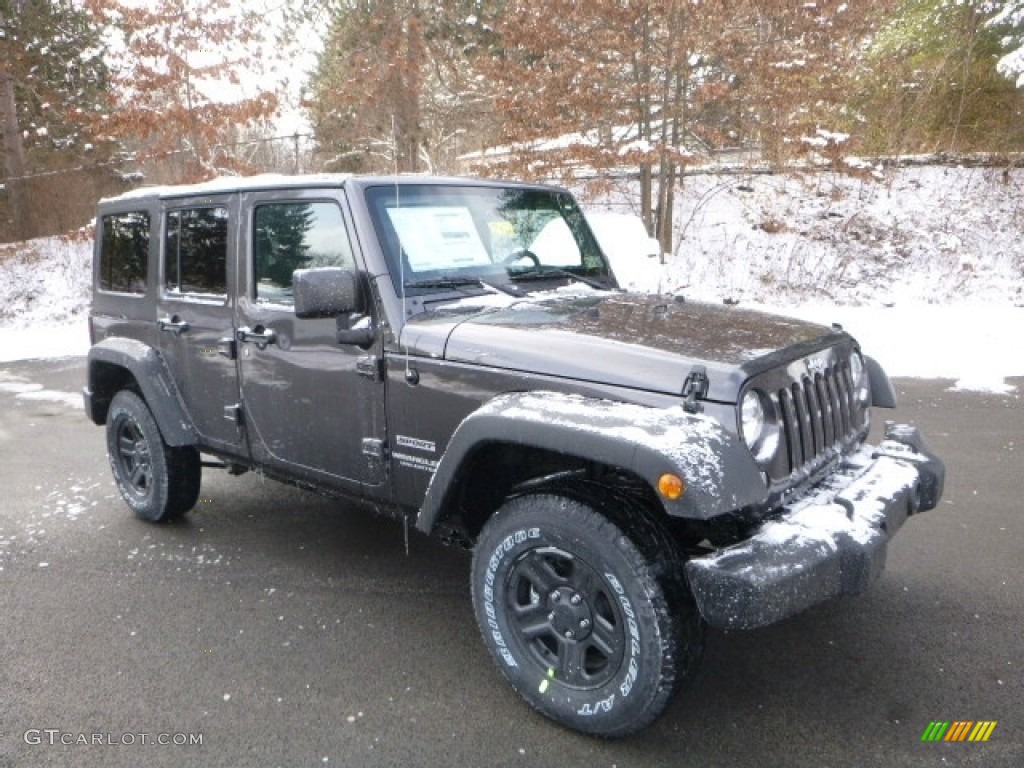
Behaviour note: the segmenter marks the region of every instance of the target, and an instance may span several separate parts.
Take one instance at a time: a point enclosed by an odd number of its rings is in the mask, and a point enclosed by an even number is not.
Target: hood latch
[[[692,368],[683,385],[682,394],[685,399],[683,405],[685,411],[691,413],[701,413],[703,408],[698,401],[704,399],[708,395],[709,383],[706,368],[698,365]]]

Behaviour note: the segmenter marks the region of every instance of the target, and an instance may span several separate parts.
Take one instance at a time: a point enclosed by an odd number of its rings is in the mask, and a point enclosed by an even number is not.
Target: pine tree
[[[107,85],[107,76],[100,33],[87,13],[75,3],[52,0],[0,0],[0,118],[3,122],[4,169],[11,221],[10,230],[16,236],[26,236],[39,227],[33,220],[32,194],[36,191],[25,176],[38,176],[40,171],[75,167],[102,157],[104,153],[88,125],[100,104]]]
[[[992,14],[987,25],[999,34],[1004,53],[997,65],[998,70],[1006,76],[1015,79],[1017,88],[1024,88],[1024,0],[985,0],[983,8]]]
[[[882,153],[990,150],[1012,149],[1024,140],[1024,131],[1019,124],[1020,94],[1014,91],[1013,83],[998,73],[997,67],[1002,50],[999,31],[987,21],[992,15],[988,0],[903,0],[881,29],[870,51],[862,86],[863,100],[856,105],[865,118],[868,149]]]

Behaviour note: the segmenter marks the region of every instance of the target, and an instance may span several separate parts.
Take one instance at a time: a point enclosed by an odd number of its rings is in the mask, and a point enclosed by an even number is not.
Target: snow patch
[[[531,392],[497,397],[481,408],[477,414],[499,413],[515,422],[553,425],[580,434],[582,440],[589,436],[606,436],[635,445],[653,448],[678,466],[689,483],[710,495],[716,494],[721,485],[723,444],[728,440],[725,431],[716,420],[702,414],[688,414],[679,406],[668,408],[655,408],[550,392]]]
[[[90,344],[84,319],[77,318],[72,322],[61,324],[40,325],[29,328],[0,326],[0,363],[36,359],[48,359],[83,356],[87,354]]]
[[[61,403],[73,408],[80,408],[83,404],[81,393],[48,390],[43,388],[41,384],[29,381],[23,378],[0,370],[0,392],[13,394],[17,400],[34,401],[47,401]]]

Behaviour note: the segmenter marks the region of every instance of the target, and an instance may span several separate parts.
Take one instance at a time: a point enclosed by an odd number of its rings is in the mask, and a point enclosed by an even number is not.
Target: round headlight
[[[751,390],[744,395],[740,410],[742,435],[747,446],[753,452],[765,429],[765,413],[761,398],[755,390]]]
[[[867,369],[860,354],[855,352],[852,356],[850,361],[851,371],[851,376],[853,383],[855,401],[863,407],[869,406],[871,397],[869,377]]]
[[[776,408],[767,395],[756,389],[751,389],[742,398],[739,409],[741,436],[756,461],[764,467],[771,463],[780,445],[780,426],[778,421]]]

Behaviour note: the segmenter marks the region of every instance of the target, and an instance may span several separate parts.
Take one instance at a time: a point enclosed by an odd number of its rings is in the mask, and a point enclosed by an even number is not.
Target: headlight
[[[750,390],[744,397],[741,404],[741,427],[744,439],[748,447],[752,449],[764,431],[765,423],[764,409],[759,394],[754,390]]]
[[[851,368],[851,376],[853,383],[853,390],[855,402],[863,408],[867,408],[871,402],[871,398],[870,383],[867,369],[860,354],[855,352],[851,358],[850,362]]]
[[[762,465],[771,461],[779,445],[779,427],[773,404],[760,390],[751,389],[744,395],[740,405],[740,431],[744,441],[756,461]]]

